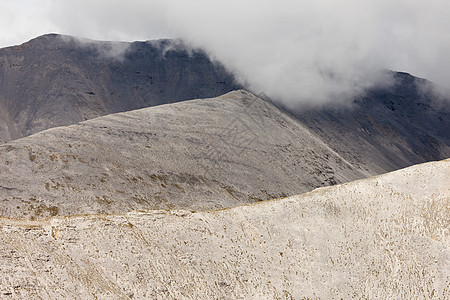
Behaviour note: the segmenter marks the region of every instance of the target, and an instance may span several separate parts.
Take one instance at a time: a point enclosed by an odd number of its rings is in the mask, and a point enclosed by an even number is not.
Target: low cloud
[[[210,56],[222,62],[252,89],[289,104],[296,103],[308,103],[321,104],[329,102],[343,101],[356,95],[368,87],[389,81],[381,70],[388,69],[408,72],[431,80],[445,86],[450,86],[450,61],[447,57],[450,52],[449,24],[450,2],[446,0],[423,1],[419,0],[318,0],[314,1],[272,0],[221,1],[207,0],[182,1],[178,0],[150,1],[129,0],[125,1],[52,0],[47,18],[63,33],[98,39],[119,40],[145,40],[165,37],[185,39],[194,47],[200,47],[206,50]]]
[[[423,97],[429,98],[431,95],[432,99],[431,104],[437,109],[444,109],[448,111],[450,110],[448,109],[450,102],[450,88],[437,84],[435,84],[427,80],[419,78],[415,80],[415,84],[418,90],[419,94]]]
[[[77,46],[81,48],[88,48],[93,50],[97,52],[98,56],[104,58],[118,60],[122,62],[130,46],[132,44],[128,42],[110,41],[102,41],[94,40],[82,37],[66,35],[61,35],[62,40],[67,43],[73,43]]]

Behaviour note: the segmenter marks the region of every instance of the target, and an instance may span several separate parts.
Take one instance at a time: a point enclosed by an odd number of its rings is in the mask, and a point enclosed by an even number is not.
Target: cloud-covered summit
[[[269,0],[225,1],[198,0],[188,1],[171,0],[161,1],[152,0],[148,1],[113,1],[99,0],[94,2],[85,0],[69,1],[48,0],[43,2],[42,24],[48,27],[52,24],[54,31],[97,39],[120,40],[145,40],[163,37],[178,37],[188,41],[196,47],[202,47],[233,71],[256,92],[261,91],[275,99],[282,99],[285,103],[302,102],[321,103],[340,100],[351,97],[374,84],[385,81],[380,75],[380,69],[390,69],[409,72],[429,79],[445,86],[450,86],[450,61],[446,56],[450,51],[449,24],[450,4],[444,0],[424,1],[352,0],[334,1],[328,0],[306,1]],[[29,26],[27,22],[16,21],[23,16],[10,7],[9,20],[16,13],[14,25]],[[23,0],[18,2],[31,5],[32,1]]]

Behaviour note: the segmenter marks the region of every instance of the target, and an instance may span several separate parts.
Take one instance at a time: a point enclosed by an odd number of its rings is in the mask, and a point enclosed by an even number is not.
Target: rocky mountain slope
[[[450,157],[450,99],[435,94],[432,90],[433,84],[423,79],[417,78],[406,73],[391,72],[392,80],[390,85],[373,88],[357,99],[348,108],[341,105],[330,105],[318,108],[293,108],[287,109],[305,125],[318,135],[333,149],[348,161],[357,166],[369,172],[375,171],[372,175],[379,174],[427,161],[444,159]]]
[[[114,42],[101,42],[58,35],[45,35],[18,46],[0,49],[0,144],[56,126],[73,124],[107,114],[184,100],[217,96],[240,87],[218,62],[213,63],[202,50],[194,50],[177,40],[166,40],[128,43]],[[350,108],[338,104],[318,108],[304,107],[285,108],[347,161],[371,175],[379,174],[426,161],[438,160],[450,157],[450,99],[440,99],[429,90],[431,83],[404,73],[392,72],[392,80],[389,85],[373,88],[357,99]]]
[[[19,46],[0,50],[0,298],[39,299],[327,299],[370,298],[393,299],[445,299],[450,297],[449,242],[450,159],[418,165],[376,177],[367,177],[421,162],[450,157],[450,107],[447,99],[441,99],[423,89],[429,83],[404,73],[393,73],[393,85],[368,90],[348,108],[337,106],[280,109],[244,90],[233,91],[216,98],[210,98],[239,87],[223,67],[210,61],[202,51],[191,49],[179,41],[162,41],[127,43],[96,42],[55,35],[46,35]]]
[[[345,182],[366,177],[367,173],[349,164],[295,119],[285,114],[269,103],[241,89],[217,98],[187,101],[105,116],[75,125],[50,129],[0,146],[0,215],[11,217],[32,217],[39,218],[51,215],[66,215],[90,213],[120,213],[141,209],[157,209],[180,208],[197,210],[219,208],[306,192],[321,186]]]
[[[59,35],[49,34],[37,38],[18,46],[0,49],[0,143],[26,136],[53,127],[72,124],[107,114],[184,100],[217,96],[240,87],[219,63],[212,63],[202,50],[191,49],[180,41],[174,40],[163,40],[148,42],[123,43],[115,42],[99,42]]]
[[[39,221],[0,218],[0,294],[2,298],[41,299],[252,299],[348,299],[352,298],[409,299],[446,299],[450,298],[449,281],[449,206],[450,159],[415,166],[384,175],[337,186],[322,188],[306,194],[212,212],[166,211],[159,210],[113,215],[54,217]]]

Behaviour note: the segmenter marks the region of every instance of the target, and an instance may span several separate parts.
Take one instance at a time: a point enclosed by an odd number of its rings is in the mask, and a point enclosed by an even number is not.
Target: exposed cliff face
[[[113,215],[57,217],[39,221],[0,219],[0,297],[52,299],[207,299],[215,298],[232,299],[315,299],[381,298],[386,299],[445,299],[449,297],[448,282],[449,237],[448,233],[450,160],[415,166],[377,177],[337,186],[322,188],[307,194],[213,212],[165,211],[151,211]]]
[[[18,46],[0,49],[0,142],[4,142],[57,126],[74,124],[78,122],[107,114],[184,100],[217,96],[238,88],[232,76],[218,63],[212,63],[202,51],[189,48],[180,41],[164,40],[149,42],[122,43],[116,42],[97,42],[56,35],[45,35]]]
[[[356,100],[350,107],[334,106],[304,109],[299,108],[287,109],[293,114],[305,125],[318,135],[333,149],[351,163],[375,174],[379,174],[412,165],[428,161],[444,159],[450,157],[450,99],[440,98],[426,89],[431,83],[404,73],[398,73],[392,72],[393,78],[391,85],[370,90]]]
[[[89,213],[120,213],[140,209],[164,209],[173,208],[194,209],[214,209],[305,192],[321,186],[345,182],[365,177],[366,173],[348,163],[296,120],[270,104],[245,91],[236,91],[217,98],[187,101],[105,116],[70,126],[50,129],[0,146],[0,215],[12,217],[40,217]]]

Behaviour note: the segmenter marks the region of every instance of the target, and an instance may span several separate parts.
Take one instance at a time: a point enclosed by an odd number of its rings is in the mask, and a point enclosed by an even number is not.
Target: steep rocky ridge
[[[392,76],[392,82],[386,86],[379,86],[366,91],[364,95],[354,100],[352,106],[333,105],[317,108],[286,108],[305,125],[318,135],[333,149],[351,163],[370,172],[376,171],[372,175],[379,174],[427,161],[440,160],[450,157],[450,98],[439,96],[432,92],[433,84],[423,79],[418,78],[406,73],[390,72]]]
[[[211,62],[205,53],[197,49],[192,49],[178,40],[163,40],[147,42],[124,43],[118,42],[100,42],[52,34],[48,34],[37,38],[18,46],[0,49],[0,143],[26,136],[53,127],[72,124],[107,114],[184,100],[217,96],[241,87],[234,83],[233,77],[218,63]]]
[[[415,166],[384,175],[337,186],[322,188],[306,194],[212,212],[160,211],[132,212],[120,215],[103,215],[56,217],[38,221],[0,218],[0,297],[26,299],[293,299],[446,299],[450,298],[449,249],[449,203],[450,159]]]
[[[179,208],[198,210],[219,208],[306,192],[321,186],[345,182],[369,176],[367,174],[349,164],[295,119],[285,114],[269,103],[241,89],[216,98],[187,101],[105,116],[66,127],[53,128],[0,146],[0,215],[12,217],[38,217],[90,213],[117,213],[140,209],[156,209]]]

